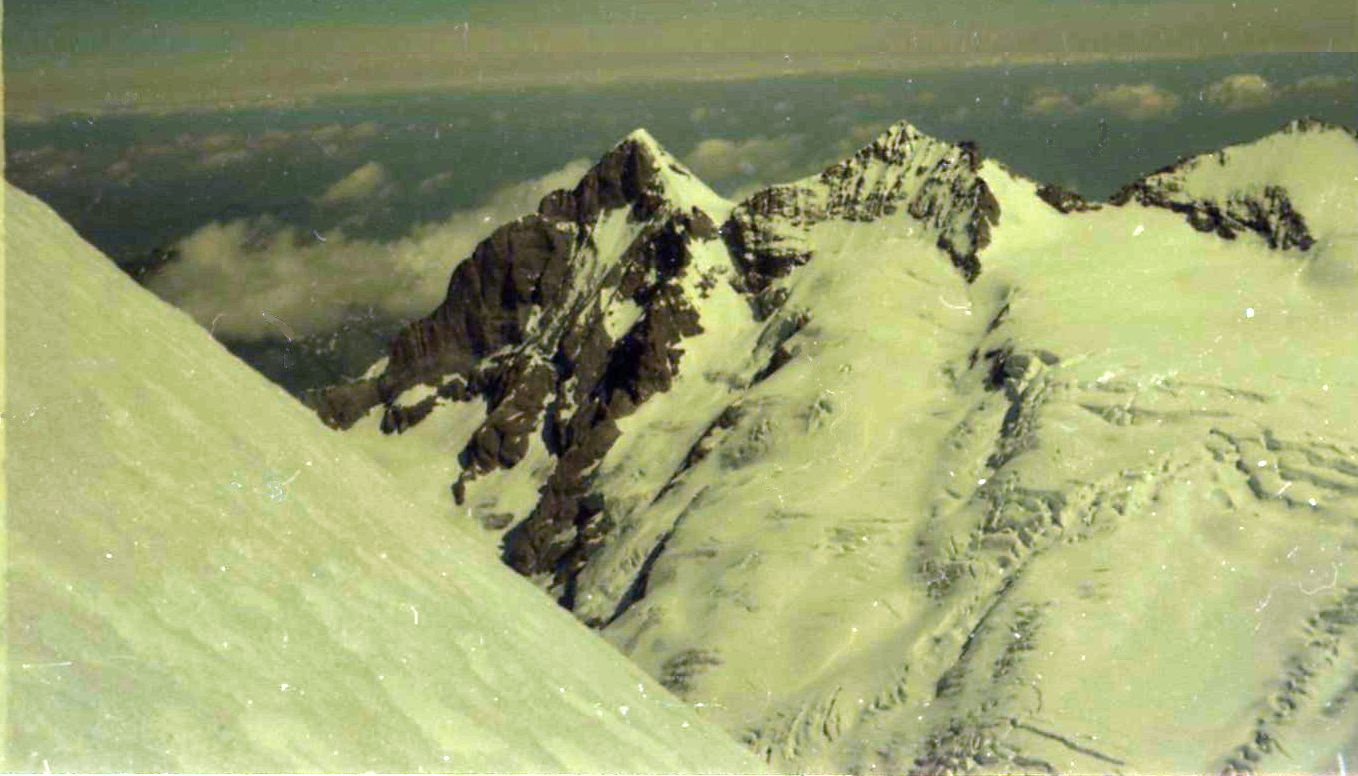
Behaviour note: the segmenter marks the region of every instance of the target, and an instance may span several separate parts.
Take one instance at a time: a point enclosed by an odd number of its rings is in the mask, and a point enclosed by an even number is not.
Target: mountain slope
[[[399,495],[390,478],[283,393],[227,354],[192,321],[133,284],[37,200],[10,187],[5,195],[7,334],[5,422],[8,484],[8,769],[31,771],[475,771],[740,772],[758,769],[758,763],[446,521],[438,520],[438,502]]]
[[[1015,175],[971,145],[942,142],[901,123],[826,172],[729,204],[652,184],[591,200],[591,182],[543,201],[539,220],[564,199],[604,202],[564,228],[582,248],[557,250],[566,277],[586,277],[577,266],[637,267],[644,284],[569,282],[576,304],[610,325],[540,302],[493,354],[429,367],[422,380],[373,393],[390,433],[379,439],[377,411],[357,419],[353,433],[423,489],[458,481],[456,519],[478,520],[503,540],[504,558],[778,768],[866,772],[1319,770],[1358,760],[1358,351],[1358,245],[1352,235],[1352,203],[1358,200],[1358,139],[1345,129],[1301,120],[1257,142],[1186,160],[1130,185],[1109,203],[1093,203]],[[654,177],[680,169],[651,139],[623,142],[600,162],[594,181],[621,167]],[[460,268],[450,284],[450,306],[476,286]],[[498,249],[499,273],[512,277],[522,260]],[[494,313],[467,312],[484,329],[505,316],[499,302]],[[439,330],[439,312],[409,331]],[[507,373],[497,362],[544,364]],[[719,228],[691,228],[700,212]]]

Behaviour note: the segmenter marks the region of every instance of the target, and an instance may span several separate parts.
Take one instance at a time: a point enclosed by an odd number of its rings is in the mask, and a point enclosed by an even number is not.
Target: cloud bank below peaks
[[[297,336],[323,335],[339,329],[348,317],[358,311],[400,321],[425,314],[441,301],[451,270],[500,224],[534,211],[540,198],[552,190],[573,186],[590,166],[583,158],[540,177],[497,189],[481,206],[452,213],[446,220],[420,225],[399,240],[382,242],[350,238],[339,228],[323,235],[262,217],[205,225],[175,245],[175,258],[146,280],[149,289],[187,312],[221,339],[243,341],[284,338],[280,320]],[[328,188],[317,200],[335,206],[364,204],[364,199],[392,185],[382,165],[369,162]]]

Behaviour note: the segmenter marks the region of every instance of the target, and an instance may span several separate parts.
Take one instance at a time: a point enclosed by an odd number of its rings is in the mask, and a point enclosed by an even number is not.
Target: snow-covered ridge
[[[1110,201],[1118,206],[1133,200],[1143,205],[1169,209],[1182,214],[1195,229],[1233,240],[1241,232],[1254,232],[1276,249],[1308,251],[1320,234],[1352,228],[1352,204],[1338,201],[1342,194],[1318,188],[1315,183],[1326,178],[1323,166],[1333,165],[1337,159],[1358,155],[1358,134],[1354,130],[1313,119],[1297,119],[1265,138],[1182,159],[1122,188]]]
[[[441,499],[402,489],[362,448],[318,425],[310,412],[228,353],[191,319],[136,285],[38,200],[7,185],[3,197],[6,356],[5,391],[6,708],[4,770],[12,772],[752,772],[760,764],[495,559],[461,527],[446,520]]]
[[[795,230],[830,219],[871,221],[904,211],[932,235],[966,278],[973,279],[979,271],[978,253],[988,244],[990,229],[1000,219],[1000,206],[979,173],[981,157],[973,143],[952,144],[924,135],[907,122],[897,122],[854,155],[807,179],[764,189],[737,206],[725,230],[735,256],[745,272],[745,284],[756,290],[808,257]]]
[[[1146,179],[1155,197],[1093,204],[1014,174],[970,145],[940,142],[900,123],[850,158],[804,180],[759,192],[719,219],[720,205],[669,207],[686,175],[660,164],[638,193],[586,225],[571,267],[612,267],[598,284],[570,280],[567,306],[534,308],[522,342],[485,355],[445,396],[416,391],[385,408],[434,404],[426,418],[381,441],[415,450],[439,433],[464,459],[437,483],[460,482],[455,516],[486,524],[508,559],[644,667],[781,769],[904,772],[1278,769],[1315,769],[1354,747],[1358,634],[1351,626],[1357,488],[1358,252],[1353,251],[1351,203],[1358,200],[1358,161],[1351,133],[1305,123]],[[1207,232],[1155,198],[1216,209]],[[606,191],[623,173],[596,175],[584,190]],[[646,137],[636,158],[666,158]],[[575,205],[557,230],[576,235]],[[645,170],[622,157],[603,169]],[[511,266],[527,254],[494,252]]]

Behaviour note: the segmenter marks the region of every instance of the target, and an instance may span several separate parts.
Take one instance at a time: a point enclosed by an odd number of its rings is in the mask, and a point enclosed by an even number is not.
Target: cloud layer
[[[1240,73],[1227,76],[1209,85],[1205,91],[1207,101],[1227,111],[1240,111],[1261,107],[1271,102],[1275,97],[1273,85],[1261,75],[1250,73]]]
[[[347,157],[361,152],[382,134],[382,127],[373,121],[347,125],[333,123],[290,129],[271,129],[259,132],[229,131],[200,133],[184,132],[168,139],[136,140],[119,149],[112,161],[102,161],[91,167],[91,157],[81,148],[59,148],[50,144],[11,152],[7,160],[10,171],[20,180],[55,182],[83,176],[98,175],[120,183],[126,183],[158,171],[175,175],[229,172],[247,163],[261,161],[273,155]]]
[[[633,82],[713,81],[802,74],[877,71],[912,72],[1022,62],[1182,59],[1251,53],[1353,51],[1357,16],[1352,0],[1292,0],[1281,14],[1277,3],[1260,0],[1204,0],[1169,2],[1080,2],[957,0],[944,4],[874,0],[829,4],[805,0],[705,3],[639,3],[611,0],[582,3],[472,3],[417,3],[428,11],[418,22],[396,18],[384,4],[281,2],[226,4],[210,24],[199,10],[173,23],[172,7],[201,4],[162,2],[158,11],[148,11],[146,1],[95,14],[67,13],[56,26],[51,15],[35,21],[31,12],[17,14],[13,51],[6,50],[6,107],[11,115],[50,116],[69,111],[144,111],[280,105],[338,96]],[[288,5],[325,9],[309,20],[287,14]],[[338,22],[369,5],[365,21]],[[18,3],[19,8],[69,5],[65,3]],[[266,7],[279,15],[261,22]],[[129,44],[151,38],[155,47]]]
[[[701,179],[719,190],[729,192],[756,183],[780,182],[794,176],[793,170],[804,155],[802,136],[794,134],[776,136],[760,136],[738,139],[709,138],[701,141],[682,159]]]
[[[1185,98],[1174,91],[1149,82],[1098,86],[1084,97],[1053,87],[1040,87],[1032,91],[1023,107],[1025,115],[1040,117],[1055,117],[1087,112],[1102,112],[1133,121],[1147,121],[1167,118],[1182,106]],[[1290,84],[1279,84],[1258,73],[1234,73],[1209,83],[1196,94],[1196,98],[1216,109],[1228,113],[1261,109],[1283,98],[1339,98],[1358,95],[1358,79],[1330,74],[1306,76]]]
[[[333,207],[382,196],[384,190],[391,186],[390,175],[381,163],[369,161],[334,183],[321,194],[317,201],[320,205]]]
[[[147,285],[164,299],[182,308],[223,339],[252,340],[284,337],[282,322],[298,337],[333,332],[355,311],[370,312],[394,320],[404,320],[428,313],[442,299],[451,269],[497,226],[534,210],[541,197],[552,190],[574,185],[590,165],[578,159],[547,175],[501,188],[478,207],[454,213],[444,221],[423,225],[399,240],[384,242],[351,239],[338,229],[320,236],[264,219],[241,220],[205,225],[176,246],[177,257],[148,279]],[[339,202],[371,192],[374,179],[385,179],[379,164],[360,167],[325,193],[333,195],[339,187]]]
[[[1181,98],[1176,94],[1150,83],[1127,84],[1097,89],[1089,104],[1096,108],[1101,108],[1122,117],[1135,121],[1142,121],[1161,118],[1173,112],[1181,102]]]
[[[1182,102],[1182,98],[1174,92],[1149,82],[1098,86],[1083,100],[1071,93],[1051,87],[1041,87],[1032,92],[1023,109],[1029,116],[1061,116],[1087,111],[1109,114],[1132,121],[1146,121],[1165,118],[1174,112]]]

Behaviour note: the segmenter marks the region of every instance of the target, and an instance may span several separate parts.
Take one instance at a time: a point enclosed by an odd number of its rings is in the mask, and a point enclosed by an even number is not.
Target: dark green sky
[[[1092,6],[1106,10],[1180,5],[1172,0],[1023,0],[1002,4],[987,0],[960,0],[949,3],[889,0],[723,0],[716,2],[626,2],[619,0],[555,0],[549,3],[520,0],[386,0],[382,2],[346,2],[342,0],[237,0],[227,3],[201,0],[12,0],[5,5],[8,19],[25,33],[39,31],[43,26],[72,21],[92,26],[122,23],[137,25],[147,22],[248,22],[268,26],[284,25],[458,22],[472,20],[482,23],[550,21],[580,21],[603,24],[625,21],[659,21],[688,18],[756,20],[803,18],[811,19],[980,20],[1000,14],[1013,20],[1049,9],[1069,13],[1073,7]]]
[[[399,92],[479,90],[562,84],[731,79],[790,74],[900,71],[974,66],[1003,60],[1194,57],[1263,52],[1354,51],[1358,6],[1351,0],[1293,0],[1284,6],[1269,0],[930,0],[711,0],[695,3],[610,0],[385,0],[381,3],[338,0],[10,0],[4,4],[7,108],[16,115],[40,116],[72,111],[212,109],[227,106],[290,103],[328,96]]]

